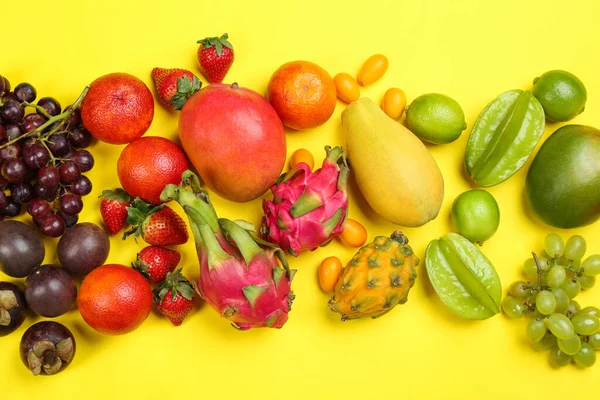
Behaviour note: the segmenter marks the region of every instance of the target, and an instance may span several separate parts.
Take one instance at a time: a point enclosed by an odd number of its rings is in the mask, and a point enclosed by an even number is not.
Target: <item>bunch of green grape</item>
[[[586,249],[586,240],[578,235],[571,236],[565,244],[559,234],[551,233],[545,237],[545,250],[539,257],[535,254],[524,263],[523,271],[527,280],[517,281],[512,284],[502,303],[502,309],[507,316],[512,319],[527,317],[528,321],[526,330],[527,336],[534,349],[540,351],[548,351],[551,365],[558,368],[573,363],[583,368],[591,367],[596,361],[596,350],[600,350],[600,309],[592,306],[582,308],[577,301],[573,300],[581,291],[592,288],[600,271],[600,254],[594,254],[583,260]]]

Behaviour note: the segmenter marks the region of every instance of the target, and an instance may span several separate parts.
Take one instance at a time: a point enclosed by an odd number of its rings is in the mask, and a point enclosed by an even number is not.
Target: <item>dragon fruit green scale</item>
[[[260,234],[268,241],[277,245],[285,251],[295,256],[305,250],[313,251],[327,243],[343,231],[347,216],[348,204],[347,185],[349,170],[342,147],[333,147],[325,147],[327,155],[320,169],[313,172],[306,163],[299,163],[290,171],[282,175],[272,187],[273,200],[263,200],[264,215]]]

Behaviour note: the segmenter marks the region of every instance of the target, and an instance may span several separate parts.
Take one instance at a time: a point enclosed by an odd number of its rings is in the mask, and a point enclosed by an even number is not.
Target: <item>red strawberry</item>
[[[132,265],[132,267],[141,273],[152,283],[158,283],[164,281],[168,273],[174,271],[181,258],[180,253],[174,250],[158,246],[148,246],[141,251],[137,256],[137,260]]]
[[[131,204],[132,200],[128,193],[119,188],[114,191],[108,190],[104,190],[99,198],[102,198],[100,208],[100,212],[103,220],[107,227],[110,234],[114,235],[124,228],[127,222],[127,207]]]
[[[154,82],[157,93],[161,102],[166,106],[176,110],[180,110],[187,99],[200,90],[202,83],[192,72],[184,69],[174,69],[154,68],[151,73],[152,78]]]
[[[224,33],[221,37],[208,37],[202,40],[196,42],[200,44],[197,55],[200,67],[202,73],[210,83],[220,83],[222,82],[234,61],[234,53],[232,45],[228,40],[228,34]]]
[[[160,312],[164,315],[176,326],[181,325],[183,321],[193,308],[193,303],[194,291],[191,284],[181,273],[181,268],[174,273],[168,273],[165,281],[156,287],[154,291],[154,300],[157,305]]]
[[[123,239],[132,234],[136,238],[140,236],[149,244],[157,246],[162,246],[177,245],[186,243],[188,239],[187,227],[183,219],[170,208],[163,205],[152,207],[137,197],[127,209],[128,214],[127,221],[132,227],[129,231],[125,232]]]

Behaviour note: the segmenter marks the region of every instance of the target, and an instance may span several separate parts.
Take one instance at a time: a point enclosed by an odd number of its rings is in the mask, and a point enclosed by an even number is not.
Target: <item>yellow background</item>
[[[153,67],[185,67],[197,73],[195,40],[228,32],[235,49],[235,62],[226,80],[264,93],[270,74],[282,63],[297,59],[315,61],[334,75],[339,72],[357,73],[364,59],[378,51],[389,56],[390,69],[382,79],[361,92],[379,102],[387,87],[403,87],[410,101],[422,93],[442,92],[456,99],[464,109],[469,127],[454,144],[430,147],[447,183],[440,217],[420,229],[404,229],[420,259],[429,241],[451,230],[450,209],[454,197],[471,187],[462,174],[463,154],[469,131],[480,110],[499,93],[514,88],[530,89],[532,79],[547,70],[559,68],[571,71],[583,80],[589,93],[586,111],[573,122],[600,127],[600,70],[598,18],[600,6],[597,1],[359,1],[160,1],[2,1],[2,29],[0,71],[14,85],[23,80],[34,84],[40,96],[56,96],[64,106],[75,99],[86,84],[103,74],[120,71],[135,74],[152,87],[150,72]],[[324,257],[335,254],[346,263],[356,251],[337,243],[290,261],[299,271],[293,285],[298,298],[283,330],[258,329],[243,333],[234,330],[208,306],[201,306],[177,329],[154,311],[142,327],[129,335],[118,337],[103,336],[87,327],[76,310],[56,320],[67,325],[76,336],[78,349],[73,364],[58,376],[33,378],[18,357],[19,336],[35,321],[31,317],[16,333],[0,339],[0,397],[10,399],[41,398],[251,398],[396,398],[400,399],[487,398],[527,398],[533,395],[555,398],[596,393],[600,376],[600,364],[586,371],[570,366],[559,371],[549,368],[546,355],[532,351],[525,340],[525,321],[510,321],[500,315],[486,321],[472,322],[456,318],[442,305],[429,284],[422,264],[408,303],[380,319],[343,322],[327,308],[327,296],[320,291],[316,279],[317,266]],[[490,189],[501,207],[501,223],[498,232],[482,249],[494,263],[505,287],[520,276],[520,266],[531,250],[541,251],[544,235],[553,229],[529,219],[522,198],[527,165],[507,182]],[[103,189],[117,187],[116,162],[122,147],[97,143],[91,148],[97,163],[91,175],[95,191],[87,197],[81,220],[100,223],[97,195]],[[321,160],[324,145],[343,144],[339,116],[345,105],[340,103],[328,124],[309,132],[288,132],[288,152],[306,146]],[[368,226],[369,236],[388,235],[396,227],[373,214],[352,183],[350,216]],[[239,206],[212,196],[220,215],[260,222],[260,200]],[[157,104],[154,121],[147,134],[177,139],[177,116]],[[143,245],[113,237],[109,262],[128,264]],[[195,279],[199,273],[192,240],[180,249],[185,273]],[[589,251],[600,252],[600,223],[576,231],[587,238]],[[585,305],[600,305],[599,286],[577,298]],[[53,240],[47,240],[47,262],[56,262]],[[560,124],[547,124],[545,139]],[[565,239],[575,231],[561,231]]]

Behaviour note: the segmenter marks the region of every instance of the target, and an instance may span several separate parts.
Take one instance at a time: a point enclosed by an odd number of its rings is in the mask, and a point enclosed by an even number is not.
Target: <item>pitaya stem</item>
[[[327,155],[323,163],[324,165],[326,162],[337,163],[337,160],[341,157],[339,156],[344,157],[344,151],[342,147],[341,146],[337,146],[333,148],[329,147],[331,146],[326,146],[325,149],[327,153]]]
[[[334,163],[338,164],[340,169],[337,186],[338,190],[346,190],[349,174],[349,169],[343,148],[339,146],[332,148],[330,146],[326,146],[325,148],[327,155],[323,163],[324,164],[327,162]]]
[[[199,230],[205,247],[208,255],[209,269],[212,269],[219,266],[223,262],[227,260],[233,258],[223,250],[216,237],[213,231],[209,225],[204,224],[199,226]]]
[[[343,209],[341,208],[340,208],[327,220],[323,222],[323,227],[326,235],[329,236],[339,223],[342,217],[343,213]]]
[[[214,232],[220,232],[220,228],[218,222],[218,218],[212,205],[201,197],[202,192],[199,192],[198,195],[180,186],[169,184],[165,188],[161,194],[161,201],[175,200],[182,206],[190,218],[194,220],[197,224],[208,224],[213,231]]]
[[[290,213],[294,218],[298,218],[313,211],[314,210],[324,205],[316,195],[305,192],[299,197],[291,208]]]
[[[219,222],[223,229],[230,237],[233,240],[240,251],[247,265],[249,265],[252,260],[255,256],[263,251],[248,232],[237,224],[227,219],[221,218]]]

